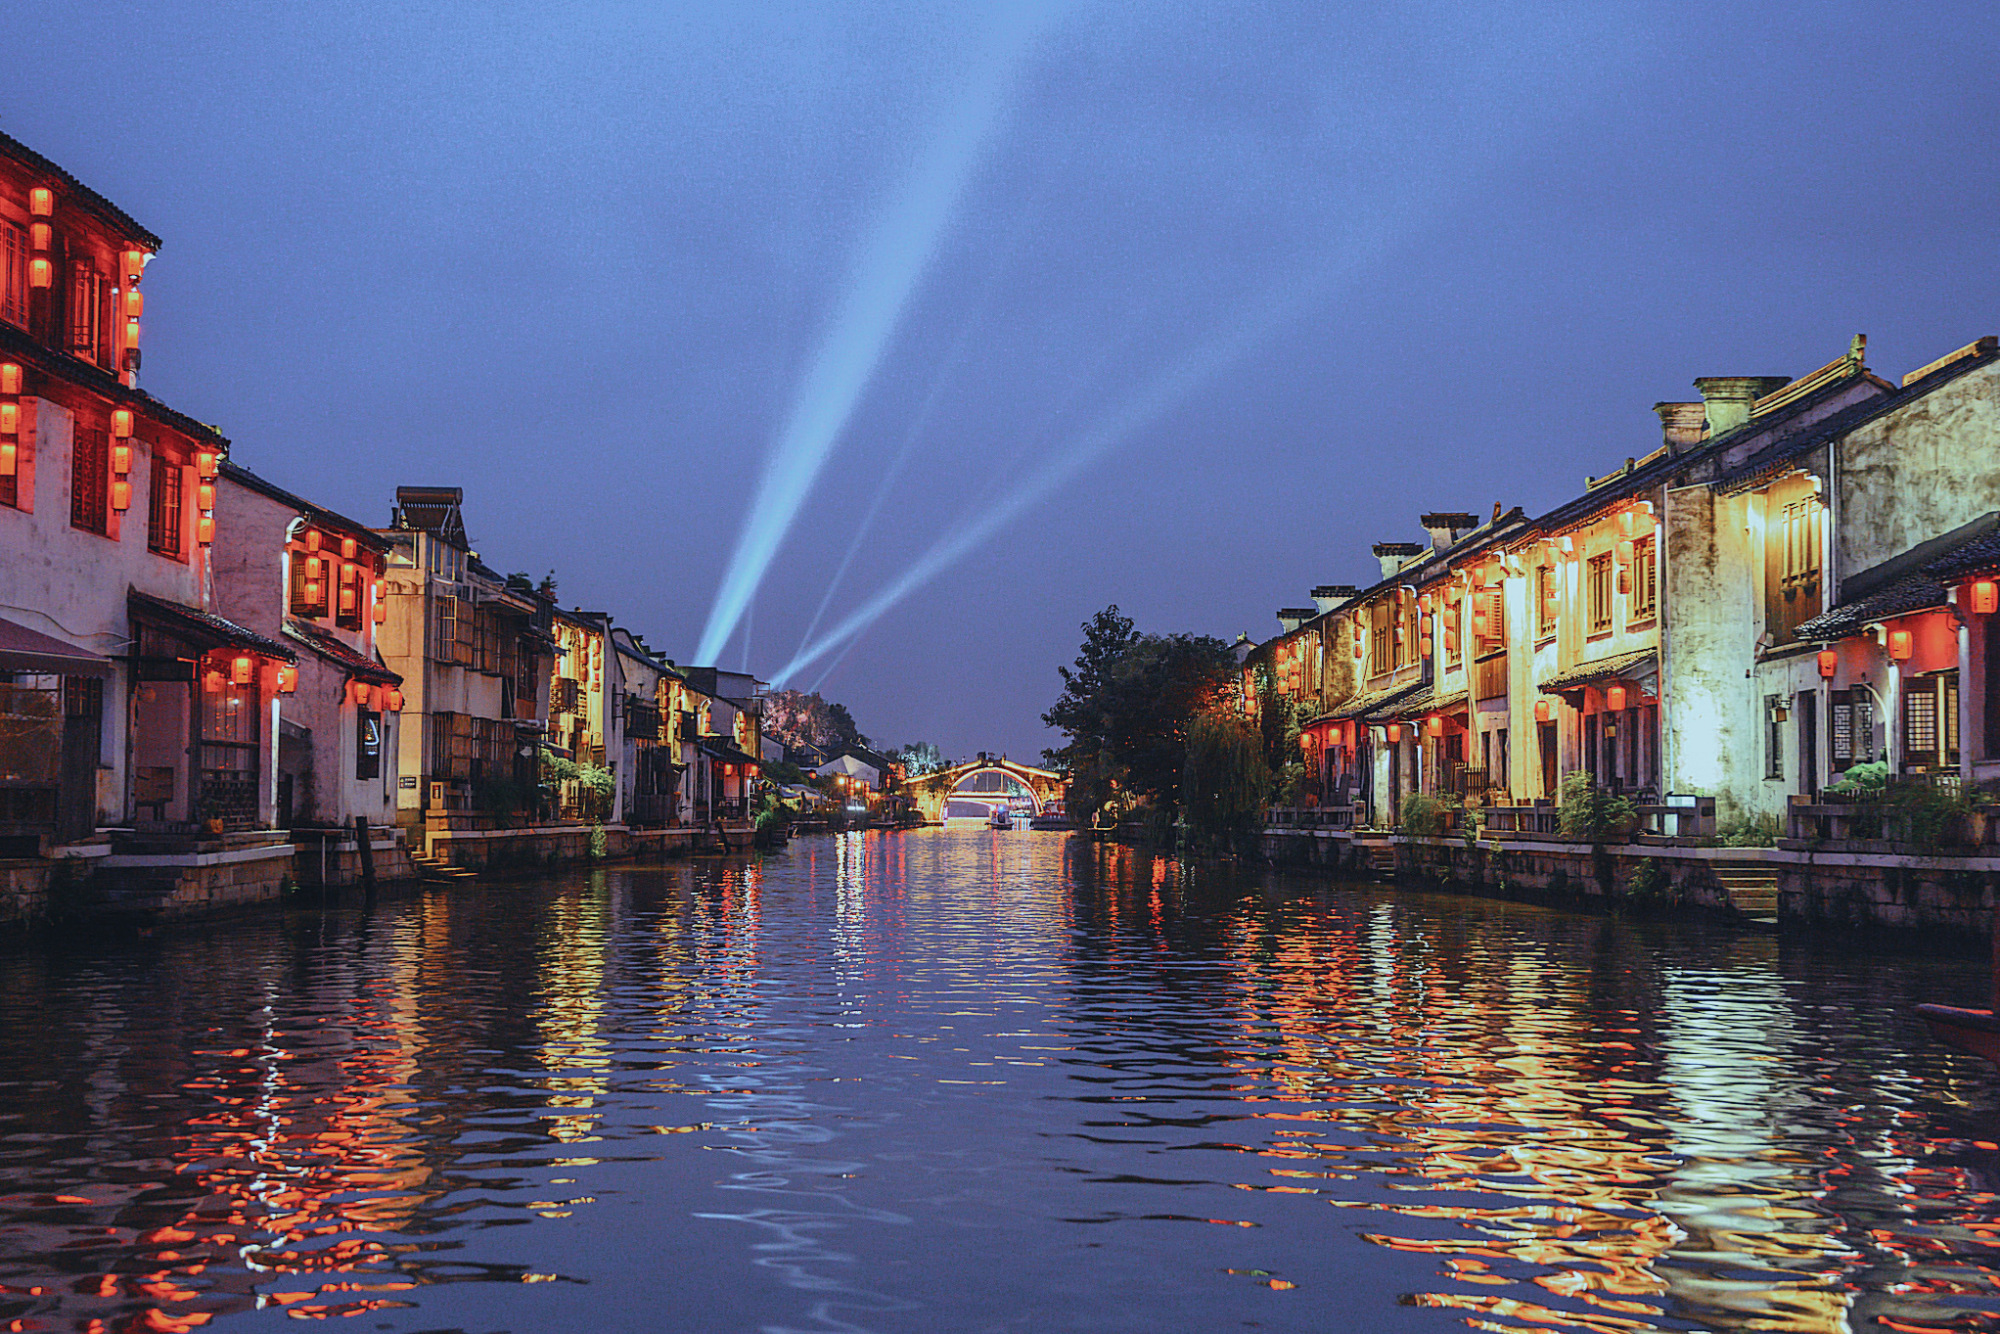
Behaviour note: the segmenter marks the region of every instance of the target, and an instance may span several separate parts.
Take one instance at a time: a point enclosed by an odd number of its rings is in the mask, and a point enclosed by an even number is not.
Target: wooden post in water
[[[366,815],[356,815],[355,826],[366,903],[372,906],[376,900],[377,886],[376,875],[372,852],[372,842]]]

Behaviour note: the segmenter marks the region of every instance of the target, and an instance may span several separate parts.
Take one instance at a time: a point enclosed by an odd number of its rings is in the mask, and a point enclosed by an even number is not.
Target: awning
[[[0,672],[50,674],[106,678],[112,675],[112,661],[100,655],[4,619],[0,619]]]
[[[403,683],[400,675],[368,658],[325,631],[289,620],[284,627],[285,635],[343,670],[353,679],[373,684],[399,686]]]
[[[1546,694],[1561,694],[1582,689],[1588,686],[1622,680],[1637,683],[1657,674],[1656,651],[1648,649],[1580,664],[1540,685],[1540,692]]]
[[[297,662],[297,654],[287,646],[218,615],[135,590],[128,592],[128,611],[135,619],[148,620],[171,630],[191,646],[201,649],[239,649],[289,663]]]
[[[712,738],[704,738],[696,743],[698,748],[713,759],[730,763],[758,766],[761,762],[732,746]]]

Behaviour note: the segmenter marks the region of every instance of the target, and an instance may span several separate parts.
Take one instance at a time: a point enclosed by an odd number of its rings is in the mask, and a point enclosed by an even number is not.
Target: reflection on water
[[[1047,835],[971,829],[806,840],[766,860],[704,860],[430,894],[355,912],[293,914],[112,945],[9,946],[0,955],[0,1329],[182,1331],[263,1311],[301,1318],[359,1316],[384,1329],[613,1328],[787,1330],[1083,1329],[1888,1330],[2000,1330],[2000,1121],[1992,1073],[1929,1044],[1907,1017],[1915,1000],[1976,997],[1983,971],[1967,961],[1861,957],[1702,927],[1637,924],[1496,903],[1201,869]]]

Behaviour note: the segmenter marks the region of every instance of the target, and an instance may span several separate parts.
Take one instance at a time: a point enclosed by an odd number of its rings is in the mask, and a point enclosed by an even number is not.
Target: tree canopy
[[[1069,737],[1068,745],[1044,752],[1048,762],[1071,772],[1071,814],[1087,819],[1116,788],[1170,811],[1178,807],[1189,725],[1196,716],[1216,704],[1234,676],[1235,662],[1229,644],[1213,636],[1141,634],[1113,603],[1082,626],[1084,637],[1074,668],[1058,668],[1066,688],[1042,720]]]

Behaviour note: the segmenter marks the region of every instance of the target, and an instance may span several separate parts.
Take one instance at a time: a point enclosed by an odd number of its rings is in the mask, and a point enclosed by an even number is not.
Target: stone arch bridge
[[[1017,789],[1024,790],[1035,816],[1062,802],[1066,775],[1004,759],[982,755],[977,759],[908,781],[908,787],[925,821],[942,822],[949,804],[955,801],[984,805],[991,809],[1017,795]]]

